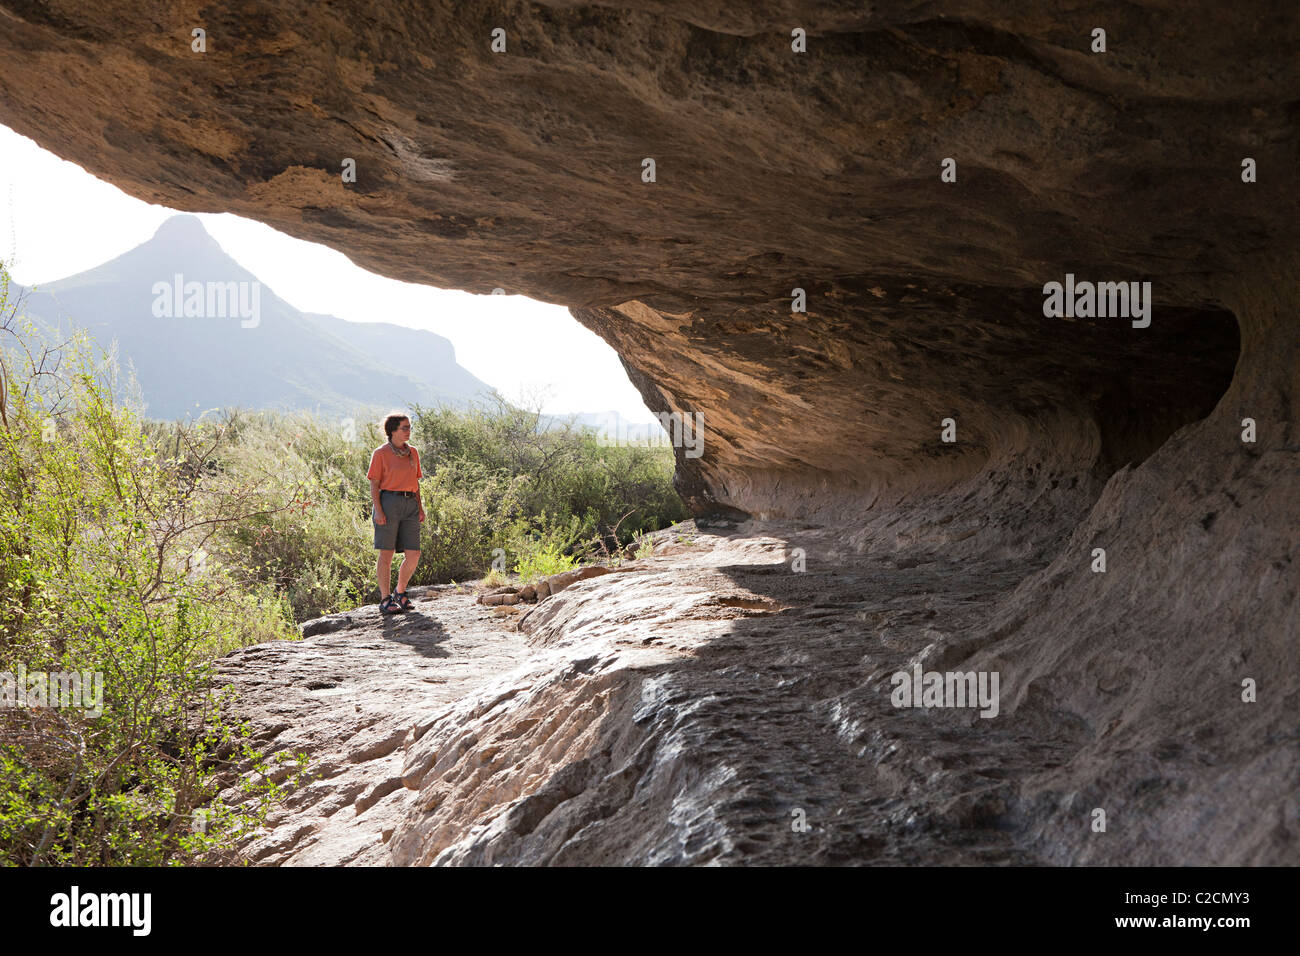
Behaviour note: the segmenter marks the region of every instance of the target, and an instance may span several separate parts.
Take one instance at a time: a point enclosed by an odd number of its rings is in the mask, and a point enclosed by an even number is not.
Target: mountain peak
[[[152,238],[123,255],[122,261],[144,266],[147,270],[158,271],[165,276],[178,271],[195,280],[246,280],[251,281],[256,278],[230,256],[207,230],[199,217],[188,214],[171,215],[159,225]]]
[[[216,244],[204,227],[201,220],[197,216],[189,214],[178,214],[170,217],[159,226],[154,235],[153,241],[202,244]]]

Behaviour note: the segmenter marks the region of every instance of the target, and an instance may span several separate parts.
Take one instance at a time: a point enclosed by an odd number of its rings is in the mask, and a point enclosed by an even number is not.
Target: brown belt
[[[390,490],[381,490],[381,494],[392,494],[401,495],[407,497],[417,497],[417,492]]]

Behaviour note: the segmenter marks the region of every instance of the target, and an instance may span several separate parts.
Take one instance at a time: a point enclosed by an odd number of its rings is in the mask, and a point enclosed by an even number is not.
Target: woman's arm
[[[371,478],[369,482],[376,523],[380,525],[386,524],[386,518],[380,505],[380,480]]]
[[[417,474],[416,479],[416,493],[419,522],[425,522],[425,513],[422,502],[419,482],[422,475],[422,471],[418,449],[412,449],[415,456],[415,461]]]

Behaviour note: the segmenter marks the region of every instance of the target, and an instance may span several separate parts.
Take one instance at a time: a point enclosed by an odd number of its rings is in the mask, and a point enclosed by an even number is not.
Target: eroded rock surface
[[[261,865],[385,865],[389,859],[385,844],[411,795],[401,786],[405,746],[414,728],[438,705],[458,699],[480,684],[517,665],[526,647],[474,602],[474,595],[446,587],[412,588],[413,611],[382,617],[375,605],[306,622],[302,642],[276,642],[244,648],[222,659],[216,668],[217,688],[232,687],[239,697],[228,715],[250,725],[250,742],[265,754],[307,755],[308,763],[303,778],[268,820],[269,826],[239,847],[244,858]],[[251,798],[233,782],[219,797],[232,805]],[[290,774],[276,761],[268,765],[279,783]],[[246,778],[260,782],[262,775],[245,766]]]
[[[473,5],[230,2],[216,9],[119,2],[91,6],[0,0],[0,120],[135,195],[189,211],[232,211],[343,250],[362,266],[398,278],[485,293],[497,288],[563,304],[615,347],[651,410],[704,415],[705,455],[678,458],[677,486],[695,513],[773,522],[710,549],[718,566],[653,586],[641,571],[580,582],[529,611],[522,675],[409,706],[422,733],[382,760],[402,761],[401,818],[383,851],[399,862],[1032,859],[1053,862],[1298,862],[1295,788],[1300,670],[1296,545],[1300,523],[1300,338],[1295,331],[1300,193],[1294,186],[1300,94],[1300,6],[1257,0],[1228,4],[1101,3],[1061,10],[1031,2],[747,4],[628,2]],[[919,654],[945,668],[999,670],[1003,705],[995,720],[889,708],[880,674]],[[1041,287],[1069,273],[1088,281],[1151,281],[1152,320],[1045,318]],[[793,599],[825,585],[857,596],[819,617]],[[805,546],[809,576],[777,568],[778,550]],[[761,603],[713,607],[701,626],[690,594]],[[802,807],[814,829],[798,837],[772,818]],[[808,31],[808,53],[791,53],[792,28]],[[1108,810],[1107,834],[1088,829],[1094,808]],[[507,53],[489,52],[495,27],[507,30]],[[1093,28],[1107,30],[1107,52],[1090,52]],[[207,30],[208,52],[191,51],[193,28]],[[790,312],[795,288],[807,292],[808,313]],[[357,182],[341,181],[342,159],[356,159]],[[940,181],[942,159],[956,160],[956,182]],[[957,442],[940,441],[943,419],[954,419]],[[641,700],[647,679],[668,696]]]
[[[1166,689],[1126,714],[1129,687],[1211,684],[1251,653],[1236,643],[1189,674],[1177,641],[1162,647],[1162,660],[1136,660],[1107,648],[1082,668],[1036,661],[1027,683],[1007,650],[995,661],[1005,679],[998,716],[984,719],[976,710],[894,708],[891,676],[900,670],[945,668],[973,652],[969,635],[984,632],[991,608],[1014,605],[1025,574],[1020,561],[897,558],[849,547],[825,527],[753,521],[683,524],[655,535],[655,556],[575,585],[530,609],[513,628],[467,594],[440,589],[419,596],[416,615],[381,621],[372,607],[306,625],[319,636],[240,651],[223,667],[270,748],[308,749],[316,780],[292,794],[286,811],[245,850],[261,864],[467,865],[516,864],[879,863],[1273,863],[1293,861],[1294,779],[1300,760],[1278,705],[1259,706],[1254,720],[1216,720],[1238,693],[1228,678],[1217,697],[1191,706]],[[1090,831],[1091,810],[1107,809],[1108,833]],[[804,572],[791,570],[798,549],[814,557]],[[1079,712],[1117,715],[1102,728]],[[1170,734],[1170,710],[1187,724]]]

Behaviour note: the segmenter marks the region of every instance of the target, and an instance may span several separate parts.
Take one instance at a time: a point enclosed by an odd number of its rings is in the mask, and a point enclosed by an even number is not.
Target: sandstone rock
[[[518,634],[481,622],[471,595],[446,592],[426,602],[420,611],[386,617],[364,613],[351,615],[351,623],[292,642],[279,642],[245,647],[219,660],[214,668],[217,686],[234,686],[238,719],[249,721],[254,745],[269,753],[305,751],[308,755],[307,779],[287,793],[285,806],[269,817],[270,827],[249,836],[240,849],[248,861],[262,865],[385,865],[392,861],[385,844],[400,821],[400,810],[414,795],[402,786],[401,766],[411,729],[435,710],[465,696],[470,687],[513,669],[525,650]],[[235,805],[249,798],[234,779],[228,779],[219,799]],[[445,667],[447,655],[455,656],[458,667]]]
[[[341,614],[331,615],[305,622],[298,627],[303,637],[308,637],[332,632],[348,628],[354,625],[359,617],[359,612],[348,612]],[[375,614],[378,614],[378,607],[376,604],[373,608]]]
[[[592,565],[552,575],[546,579],[549,593],[553,595],[580,581],[610,573],[613,569],[600,565]]]

